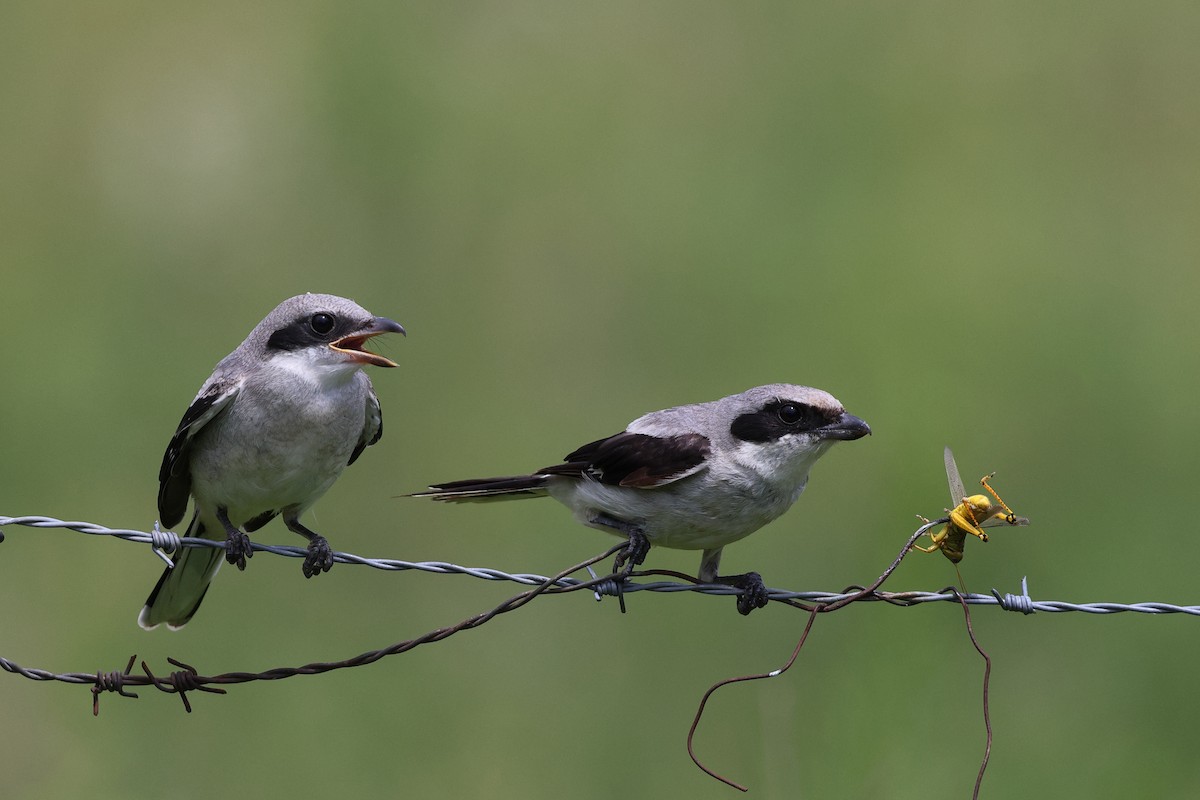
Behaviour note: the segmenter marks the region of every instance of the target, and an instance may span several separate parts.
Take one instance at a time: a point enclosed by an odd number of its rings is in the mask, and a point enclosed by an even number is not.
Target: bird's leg
[[[248,535],[233,525],[229,519],[227,509],[220,505],[216,511],[217,518],[225,530],[226,536],[225,557],[228,563],[235,565],[239,570],[244,570],[246,566],[246,560],[252,556],[253,552]]]
[[[308,541],[307,554],[302,567],[303,573],[307,579],[330,570],[334,562],[334,554],[325,538],[302,525],[294,515],[284,514],[284,521],[288,529],[305,537]]]
[[[763,608],[768,602],[767,590],[758,572],[753,572],[730,576],[718,576],[722,547],[704,549],[698,574],[698,580],[703,583],[713,583],[732,586],[740,589],[742,593],[737,596],[737,608],[740,614],[747,615],[756,608]]]
[[[610,528],[628,537],[627,546],[617,554],[614,560],[613,573],[619,577],[616,583],[617,594],[621,613],[625,613],[626,609],[623,591],[624,584],[634,567],[643,563],[651,546],[648,537],[639,525],[622,521],[602,513],[598,513],[590,519],[590,524]]]
[[[591,524],[611,528],[626,536],[629,540],[627,547],[616,556],[614,563],[614,573],[626,578],[634,567],[643,563],[650,549],[650,541],[640,526],[619,520],[601,513],[591,518]]]

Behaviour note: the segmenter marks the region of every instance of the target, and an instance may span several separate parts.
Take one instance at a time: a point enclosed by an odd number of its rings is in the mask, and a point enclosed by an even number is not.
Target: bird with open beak
[[[384,333],[405,333],[403,326],[389,319],[375,316],[351,300],[327,294],[304,294],[283,301],[260,322],[236,349],[220,361],[183,416],[165,452],[159,476],[159,521],[169,528],[182,521],[190,495],[195,510],[185,536],[225,539],[225,548],[184,548],[162,575],[138,617],[139,625],[149,630],[163,623],[173,630],[183,626],[194,616],[223,558],[243,570],[252,552],[248,535],[279,515],[289,529],[309,540],[302,573],[309,578],[332,568],[333,553],[326,539],[301,524],[300,517],[383,432],[380,404],[364,366],[397,367],[394,361],[365,349],[367,341]]]

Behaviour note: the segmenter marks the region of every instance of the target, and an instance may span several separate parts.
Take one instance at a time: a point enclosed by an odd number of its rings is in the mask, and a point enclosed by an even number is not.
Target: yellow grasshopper
[[[1016,516],[1008,506],[988,483],[995,473],[988,474],[979,481],[995,500],[995,504],[985,495],[979,494],[967,496],[950,447],[946,446],[944,454],[945,465],[952,501],[958,504],[952,509],[947,509],[949,521],[941,530],[930,535],[931,546],[927,548],[914,543],[913,547],[929,554],[939,550],[955,565],[963,559],[966,537],[969,533],[984,542],[988,542],[988,535],[982,528],[1002,525],[1021,526],[1030,524],[1028,519]]]

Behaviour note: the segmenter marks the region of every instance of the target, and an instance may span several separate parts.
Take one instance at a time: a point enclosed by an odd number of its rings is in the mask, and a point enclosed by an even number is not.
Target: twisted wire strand
[[[1021,594],[1000,594],[995,588],[988,594],[968,594],[964,596],[968,604],[999,607],[1003,610],[1025,613],[1044,612],[1055,613],[1076,612],[1101,615],[1120,613],[1168,614],[1175,613],[1200,616],[1200,605],[1181,605],[1156,601],[1128,603],[1105,601],[1080,603],[1050,600],[1032,600],[1023,581]],[[225,542],[181,536],[156,528],[151,532],[109,527],[89,522],[60,520],[52,517],[29,515],[25,516],[0,516],[0,529],[6,526],[21,526],[39,529],[64,529],[88,535],[105,536],[136,543],[150,544],[158,554],[170,546],[224,548]],[[413,562],[397,559],[366,557],[337,550],[334,555],[335,562],[369,567],[386,571],[420,571],[435,574],[459,574],[483,580],[512,582],[524,586],[539,586],[551,579],[535,573],[512,573],[493,568],[464,566],[442,561]],[[741,590],[732,586],[668,581],[628,582],[618,588],[616,580],[588,581],[599,596],[644,591],[666,593],[689,592],[720,596],[737,595]],[[938,591],[873,592],[855,599],[859,601],[883,601],[894,605],[909,606],[933,602],[960,603],[959,595],[949,587]],[[769,589],[767,594],[772,600],[830,604],[849,599],[858,593],[850,589],[842,592]],[[308,551],[302,547],[252,543],[253,550],[294,558],[304,558]],[[554,579],[553,588],[573,588],[582,584],[581,580],[564,575]]]
[[[600,554],[544,580],[536,586],[511,597],[489,610],[469,617],[454,625],[435,629],[415,638],[402,641],[339,661],[313,662],[296,667],[281,667],[259,672],[229,672],[212,676],[201,675],[195,667],[172,658],[166,660],[178,669],[166,675],[156,675],[144,661],[140,662],[142,674],[133,673],[136,655],[131,656],[123,672],[111,671],[55,673],[48,670],[24,667],[6,658],[0,657],[0,669],[29,679],[91,685],[94,715],[98,715],[100,694],[115,693],[124,697],[138,698],[137,694],[125,690],[129,686],[149,686],[179,696],[187,712],[192,710],[188,692],[226,693],[222,685],[281,679],[302,675],[314,675],[373,663],[387,656],[406,652],[424,644],[440,641],[462,631],[478,627],[499,615],[520,608],[541,594],[567,592],[590,588],[612,578],[608,576],[564,586],[560,583],[565,577],[610,557],[627,546],[621,543]]]
[[[662,570],[654,570],[598,576],[590,567],[626,548],[624,541],[591,558],[549,577],[525,573],[514,574],[494,569],[464,567],[446,562],[416,562],[371,558],[338,552],[335,561],[393,571],[416,569],[437,574],[462,574],[490,581],[509,581],[530,587],[490,609],[449,626],[340,661],[315,662],[296,667],[282,667],[259,672],[232,672],[211,676],[201,675],[195,667],[168,657],[167,661],[177,669],[166,675],[156,675],[143,660],[140,674],[133,672],[137,656],[131,657],[124,671],[65,672],[25,667],[0,656],[0,669],[34,680],[91,685],[94,714],[98,714],[100,694],[109,693],[136,698],[126,687],[147,686],[179,696],[187,712],[192,711],[188,692],[226,693],[219,686],[316,674],[368,664],[479,626],[504,613],[520,608],[539,595],[591,590],[599,600],[602,595],[640,591],[667,592],[689,591],[715,595],[737,594],[740,590],[731,586],[690,583],[688,576]],[[885,572],[869,587],[852,587],[841,593],[769,590],[770,598],[814,613],[835,610],[853,602],[874,600],[905,607],[930,602],[951,602],[994,606],[1027,614],[1037,611],[1108,614],[1120,612],[1200,614],[1200,607],[1155,602],[1130,604],[1106,602],[1081,604],[1031,599],[1024,578],[1021,594],[961,595],[951,587],[939,592],[882,592],[878,588],[897,566],[918,537],[945,520],[933,520],[917,529]],[[109,528],[89,522],[65,521],[43,516],[0,517],[0,543],[4,526],[23,526],[38,529],[56,528],[151,545],[157,556],[169,562],[168,553],[183,547],[225,547],[223,542],[175,536],[156,527],[153,532]],[[255,550],[291,557],[305,557],[306,548],[253,544]],[[684,581],[629,582],[629,576],[668,575]],[[586,569],[591,577],[585,581],[570,576]]]

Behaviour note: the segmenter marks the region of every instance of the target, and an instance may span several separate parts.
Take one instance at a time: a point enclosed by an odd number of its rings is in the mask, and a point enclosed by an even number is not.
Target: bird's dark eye
[[[782,404],[778,409],[778,415],[780,420],[787,425],[796,425],[804,418],[804,412],[801,406],[790,403]]]
[[[319,335],[327,335],[334,329],[336,320],[334,316],[327,313],[320,312],[312,315],[309,321],[309,325],[314,332]]]

